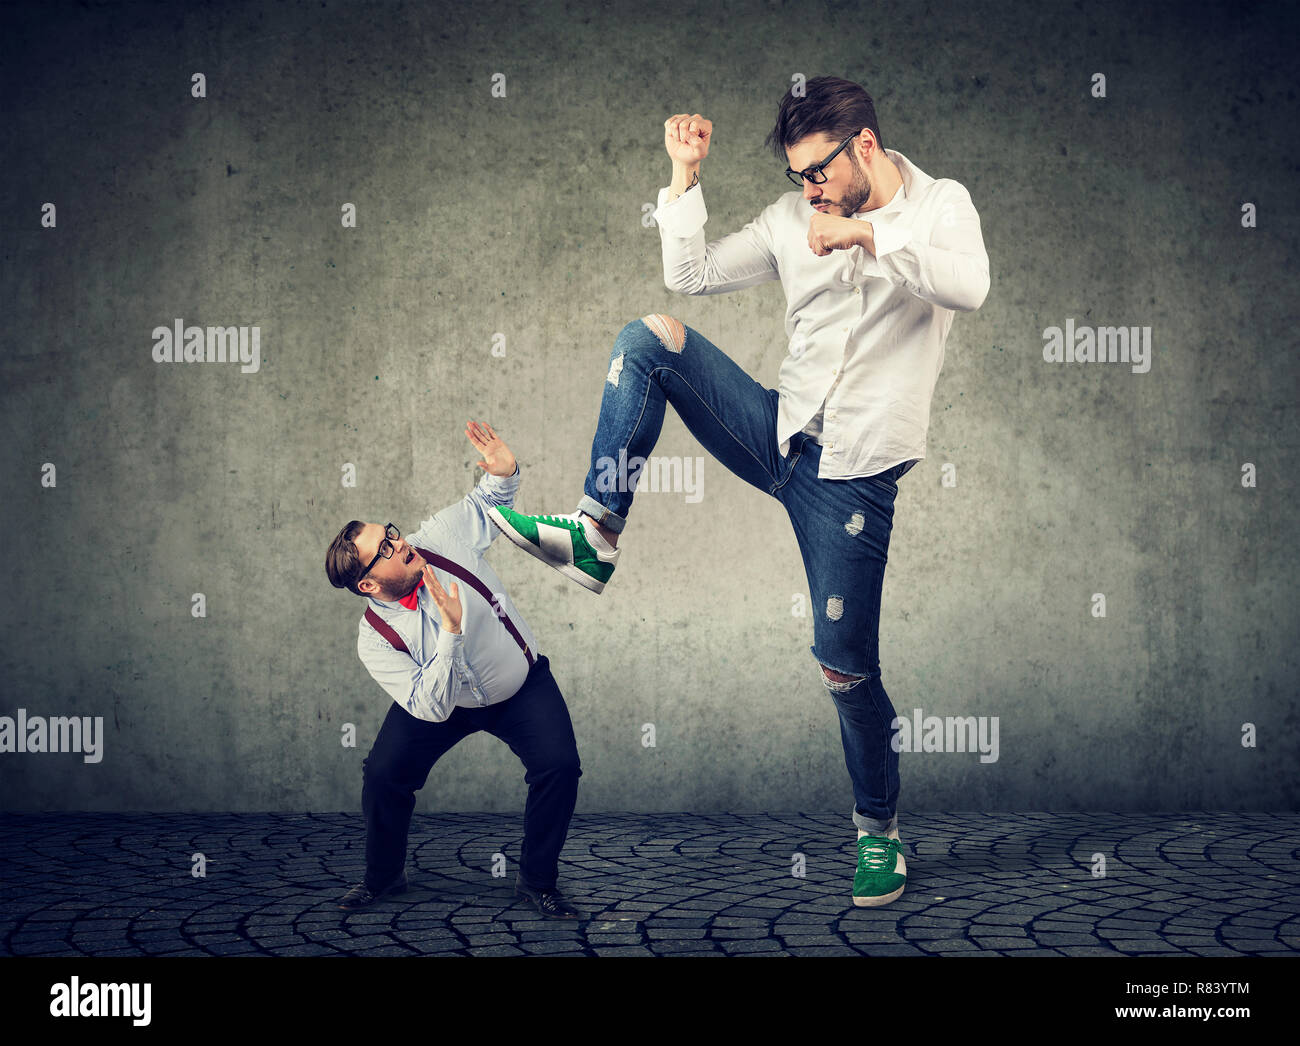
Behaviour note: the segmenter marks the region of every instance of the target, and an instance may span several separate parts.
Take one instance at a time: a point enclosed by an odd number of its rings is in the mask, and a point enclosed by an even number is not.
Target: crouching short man
[[[536,655],[534,636],[482,555],[499,531],[486,517],[491,507],[512,505],[519,481],[516,460],[505,443],[486,425],[469,421],[465,433],[480,454],[486,474],[464,499],[434,514],[406,539],[394,525],[350,521],[331,543],[325,560],[330,583],[366,598],[366,608],[359,625],[358,654],[369,672],[394,700],[363,766],[362,805],[367,826],[365,879],[339,899],[340,908],[355,909],[406,889],[405,863],[408,830],[416,795],[436,761],[464,737],[482,729],[506,742],[523,762],[528,790],[516,888],[545,918],[584,918],[557,888],[558,859],[576,802],[580,763],[568,710],[545,657]]]

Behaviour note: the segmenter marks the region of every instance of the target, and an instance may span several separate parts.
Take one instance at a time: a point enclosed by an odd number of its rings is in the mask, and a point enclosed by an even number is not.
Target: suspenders
[[[444,569],[469,585],[492,606],[494,615],[498,618],[526,656],[530,666],[536,662],[536,658],[503,608],[498,609],[489,590],[480,578],[459,564],[423,548],[415,549],[431,565]],[[410,655],[409,650],[399,635],[371,606],[367,606],[364,617],[394,648]]]

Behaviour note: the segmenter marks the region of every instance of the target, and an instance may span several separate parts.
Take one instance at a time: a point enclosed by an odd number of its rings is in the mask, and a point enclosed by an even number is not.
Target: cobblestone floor
[[[416,815],[410,836],[408,892],[352,913],[337,909],[336,899],[364,873],[364,824],[359,814],[116,815],[82,814],[0,815],[0,955],[854,955],[1268,955],[1300,952],[1300,814],[953,814],[910,815],[899,820],[910,877],[903,897],[882,909],[856,908],[851,900],[856,834],[841,815],[577,815],[561,858],[560,887],[591,917],[578,924],[544,920],[512,891],[522,818],[496,814]],[[189,874],[194,853],[206,855],[206,878]],[[492,877],[493,854],[506,854],[506,877]],[[1105,877],[1094,877],[1094,853],[1105,855]]]

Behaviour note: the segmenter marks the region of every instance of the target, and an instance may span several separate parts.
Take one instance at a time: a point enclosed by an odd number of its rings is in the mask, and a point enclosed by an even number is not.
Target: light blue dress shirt
[[[473,708],[495,704],[513,696],[523,684],[530,667],[527,657],[497,615],[508,615],[534,655],[539,657],[533,633],[511,600],[501,580],[482,555],[501,531],[486,515],[493,506],[512,506],[520,479],[518,466],[512,476],[501,478],[486,472],[469,495],[425,520],[406,541],[416,548],[425,548],[473,572],[493,594],[495,607],[463,580],[434,564],[435,577],[447,592],[455,581],[462,610],[460,634],[442,630],[440,613],[426,585],[420,586],[416,610],[367,596],[368,603],[404,641],[411,656],[395,648],[362,617],[359,624],[358,655],[370,674],[396,702],[415,717],[435,722],[445,721],[457,706]]]

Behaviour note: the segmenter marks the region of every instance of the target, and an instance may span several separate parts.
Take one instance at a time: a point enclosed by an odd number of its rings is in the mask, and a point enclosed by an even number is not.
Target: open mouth
[[[405,564],[409,564],[414,560],[415,554],[412,549],[408,554],[408,556],[405,561]]]

